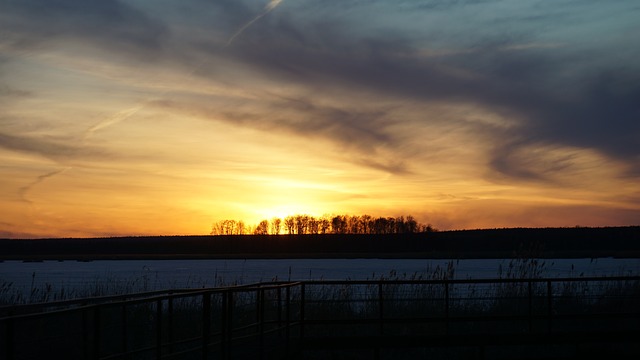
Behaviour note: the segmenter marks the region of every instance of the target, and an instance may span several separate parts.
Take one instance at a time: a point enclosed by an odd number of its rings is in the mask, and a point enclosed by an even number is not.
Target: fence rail
[[[211,289],[186,289],[0,308],[1,357],[11,360],[39,358],[47,354],[60,354],[69,359],[175,359],[287,358],[316,351],[343,349],[370,349],[378,359],[383,348],[474,347],[481,359],[487,346],[592,343],[597,341],[617,344],[616,348],[634,356],[640,354],[637,342],[640,334],[640,276],[597,278],[430,280],[316,281],[266,283]]]

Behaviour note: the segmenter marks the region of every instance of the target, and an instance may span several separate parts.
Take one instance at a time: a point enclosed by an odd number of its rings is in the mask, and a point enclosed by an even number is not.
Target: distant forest
[[[250,258],[273,259],[277,258],[294,259],[335,258],[453,259],[548,258],[552,259],[569,258],[593,258],[612,257],[640,259],[640,226],[625,227],[589,228],[524,228],[442,231],[407,233],[371,234],[336,234],[332,233],[299,235],[286,233],[286,229],[278,235],[242,235],[138,236],[102,238],[0,239],[0,260],[16,260],[31,261],[54,260],[185,259],[246,259]],[[326,232],[334,231],[329,227]],[[408,222],[405,216],[403,223]],[[268,222],[270,230],[272,222]],[[299,231],[294,227],[291,231]]]
[[[416,221],[413,216],[387,217],[373,217],[369,215],[325,215],[321,217],[316,217],[304,214],[305,215],[290,215],[283,219],[276,217],[270,220],[264,219],[257,225],[247,225],[241,220],[223,220],[213,223],[211,235],[273,235],[284,234],[293,235],[316,234],[403,234],[438,231],[429,224],[422,224]]]

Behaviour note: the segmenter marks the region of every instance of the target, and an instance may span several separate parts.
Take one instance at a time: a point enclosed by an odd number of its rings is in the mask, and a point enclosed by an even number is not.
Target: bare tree
[[[323,216],[319,222],[320,233],[323,234],[325,234],[329,232],[331,228],[331,221],[325,216]]]
[[[411,233],[415,233],[418,232],[418,223],[413,216],[410,215],[406,217],[406,228],[407,232]]]
[[[282,220],[280,218],[276,217],[274,217],[271,221],[271,234],[276,235],[277,235],[280,233]]]
[[[259,235],[268,235],[269,225],[269,224],[268,220],[264,219],[266,220],[262,220],[257,226],[254,232],[254,234]]]
[[[352,234],[358,234],[362,233],[361,228],[360,217],[356,215],[352,216],[345,216],[345,218],[347,225],[347,233]]]
[[[293,234],[295,229],[295,221],[294,217],[290,215],[291,216],[287,216],[284,220],[285,227],[289,235]]]
[[[241,220],[240,220],[236,222],[236,233],[237,235],[241,235],[245,234],[246,227],[244,222]]]
[[[210,234],[213,235],[223,235],[224,233],[224,221],[217,221],[212,224],[212,229]]]
[[[255,226],[246,226],[242,220],[223,220],[212,223],[211,235],[240,235],[248,233],[260,235],[279,234],[282,229],[289,234],[325,234],[329,233],[340,234],[395,234],[439,231],[430,224],[425,225],[418,222],[413,216],[383,217],[374,218],[369,215],[324,215],[319,218],[306,214],[288,215],[284,220],[274,217],[270,222],[265,219]]]
[[[369,215],[364,215],[360,216],[361,227],[360,225],[362,233],[367,234],[371,234],[373,231],[373,218]]]
[[[309,216],[308,223],[308,233],[311,234],[318,234],[320,231],[320,220],[312,216]]]
[[[306,234],[308,233],[309,223],[309,216],[305,214],[306,215],[297,215],[294,217],[295,221],[296,233],[299,234]]]
[[[224,223],[224,234],[227,235],[235,235],[236,220],[225,220]]]
[[[331,221],[332,232],[335,234],[345,234],[347,230],[347,224],[346,226],[345,216],[341,216],[339,215],[332,218]]]

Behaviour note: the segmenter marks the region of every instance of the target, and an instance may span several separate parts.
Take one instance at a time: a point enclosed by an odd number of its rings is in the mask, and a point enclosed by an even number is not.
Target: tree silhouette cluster
[[[428,232],[437,231],[429,224],[425,225],[417,222],[413,216],[387,217],[373,217],[369,215],[327,215],[320,217],[305,215],[290,215],[283,219],[276,217],[270,220],[264,219],[256,225],[247,225],[241,220],[223,220],[216,222],[212,225],[211,235],[245,235],[249,234],[260,235],[276,235],[284,233],[291,235],[318,234],[394,234]]]

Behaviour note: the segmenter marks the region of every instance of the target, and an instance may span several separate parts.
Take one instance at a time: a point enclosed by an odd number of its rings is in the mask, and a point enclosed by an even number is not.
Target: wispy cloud
[[[26,0],[22,1],[0,1],[0,30],[3,34],[3,42],[8,46],[19,49],[35,49],[52,45],[61,39],[75,41],[99,48],[111,50],[115,53],[132,57],[141,57],[148,61],[153,60],[162,50],[163,42],[169,35],[169,31],[165,24],[137,9],[126,2],[119,0],[84,1],[66,0],[49,1],[45,0]]]
[[[37,185],[50,178],[64,173],[73,168],[69,166],[70,167],[65,167],[61,169],[52,171],[39,176],[32,182],[20,188],[18,193],[22,201],[29,203],[33,202],[28,198],[29,192]]]
[[[49,158],[55,161],[65,161],[77,155],[78,150],[78,146],[69,145],[66,141],[59,141],[28,136],[21,136],[10,134],[0,133],[0,147],[15,151],[28,153]],[[88,149],[85,155],[98,156],[101,154],[94,149]]]
[[[639,7],[632,1],[598,2],[564,1],[547,8],[532,0],[509,2],[495,0],[353,1],[197,0],[166,2],[110,0],[0,1],[0,146],[13,166],[25,168],[7,184],[26,201],[36,201],[34,186],[64,186],[51,179],[76,169],[73,181],[89,176],[96,188],[112,186],[102,182],[105,166],[117,168],[117,177],[134,178],[135,156],[116,158],[118,153],[144,154],[145,171],[170,173],[181,179],[162,187],[176,189],[188,182],[218,174],[229,182],[206,182],[196,193],[230,188],[242,181],[236,160],[244,172],[255,171],[276,185],[281,178],[296,178],[310,162],[323,170],[318,173],[343,173],[345,181],[357,181],[348,191],[374,194],[390,204],[409,193],[415,195],[417,207],[470,205],[471,213],[443,208],[441,212],[471,218],[493,203],[499,208],[492,221],[518,207],[518,203],[535,197],[532,213],[546,209],[542,202],[584,204],[594,219],[608,207],[628,208],[625,219],[637,212],[637,204],[623,194],[637,194],[640,171],[640,126],[637,101],[640,97],[640,48],[634,45]],[[241,201],[244,209],[254,206],[251,193],[258,181],[242,187],[243,200],[224,198],[223,191],[212,191],[204,213]],[[290,156],[292,170],[285,175],[263,172],[279,165],[281,156]],[[586,202],[603,194],[617,201]],[[427,194],[454,194],[451,201]],[[89,172],[88,159],[101,171]],[[334,188],[341,188],[332,178],[324,179]],[[512,223],[531,215],[524,210]],[[44,170],[33,178],[33,166]],[[157,180],[151,175],[143,183]]]
[[[113,157],[104,151],[94,147],[81,144],[76,140],[64,139],[56,140],[30,136],[18,136],[0,133],[0,147],[9,150],[33,155],[49,159],[62,169],[47,172],[38,176],[32,181],[21,187],[18,191],[20,198],[24,201],[31,202],[28,198],[28,193],[36,186],[46,181],[51,178],[62,174],[72,169],[74,163],[78,164],[88,160],[94,161],[107,159]]]
[[[145,102],[132,107],[127,109],[122,110],[102,120],[98,123],[87,130],[82,138],[81,143],[84,147],[90,137],[96,132],[100,130],[104,129],[117,124],[128,119],[133,116],[146,106],[146,102]]]
[[[476,35],[469,29],[460,30],[475,41],[468,52],[462,50],[436,57],[423,57],[424,49],[412,35],[398,32],[369,33],[362,37],[357,30],[358,22],[347,24],[329,21],[300,24],[284,16],[276,25],[251,34],[256,40],[236,45],[231,54],[235,59],[273,77],[300,84],[310,83],[317,88],[350,90],[354,92],[370,92],[387,99],[395,98],[427,102],[454,102],[480,105],[502,116],[516,120],[507,140],[512,148],[518,144],[527,147],[537,144],[593,149],[617,160],[626,162],[638,172],[640,124],[637,120],[637,107],[634,100],[640,97],[638,68],[629,64],[622,68],[595,48],[570,46],[560,37],[547,41],[535,40],[535,34],[488,33],[486,28]],[[355,117],[349,120],[355,128],[371,129],[364,119]],[[496,171],[504,172],[504,168],[494,165],[507,163],[496,157],[488,163]],[[595,59],[601,62],[598,66],[588,66]],[[530,21],[545,22],[545,16]],[[497,150],[495,156],[508,155]],[[444,29],[441,41],[447,41]],[[333,29],[342,29],[338,35]]]
[[[275,9],[283,0],[270,0],[270,2],[264,7],[263,11],[254,18],[245,24],[230,37],[225,45],[227,46],[231,45],[234,40],[239,36],[248,28],[254,23]]]

